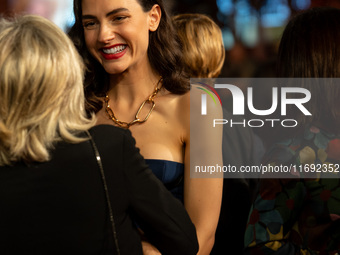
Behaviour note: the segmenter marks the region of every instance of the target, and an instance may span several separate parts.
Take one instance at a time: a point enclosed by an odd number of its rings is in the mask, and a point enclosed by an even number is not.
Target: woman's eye
[[[85,22],[83,23],[83,27],[86,29],[94,29],[96,27],[97,23],[93,21],[88,21],[90,22]]]
[[[116,16],[118,17],[114,17],[113,20],[114,21],[121,21],[127,18],[126,16]]]

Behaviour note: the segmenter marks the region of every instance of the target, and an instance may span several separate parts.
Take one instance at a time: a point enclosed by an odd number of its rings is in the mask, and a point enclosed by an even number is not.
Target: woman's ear
[[[161,15],[162,15],[161,9],[159,5],[155,4],[149,12],[149,30],[153,32],[156,31],[159,25],[161,19]]]

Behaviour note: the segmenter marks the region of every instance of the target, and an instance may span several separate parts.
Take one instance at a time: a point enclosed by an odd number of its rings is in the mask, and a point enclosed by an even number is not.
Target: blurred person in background
[[[297,119],[299,124],[296,128],[275,128],[272,133],[267,135],[270,139],[271,145],[264,157],[262,165],[281,166],[295,166],[286,178],[264,178],[260,179],[258,194],[253,204],[250,212],[245,235],[246,254],[340,254],[340,181],[338,168],[340,163],[340,107],[339,103],[340,91],[339,81],[340,73],[340,10],[333,8],[314,8],[301,13],[291,19],[285,29],[280,44],[277,64],[277,77],[303,78],[301,86],[309,90],[311,94],[311,100],[305,105],[313,116],[305,116],[295,107],[292,112],[287,111],[289,118]]]

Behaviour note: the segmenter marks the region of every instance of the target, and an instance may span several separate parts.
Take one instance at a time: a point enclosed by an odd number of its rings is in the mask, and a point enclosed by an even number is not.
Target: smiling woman
[[[189,82],[184,75],[180,48],[168,15],[161,0],[74,0],[74,7],[76,22],[71,30],[70,35],[88,67],[85,83],[86,94],[88,101],[87,108],[89,112],[95,112],[98,119],[98,124],[110,124],[129,129],[135,138],[142,155],[146,158],[155,175],[159,177],[172,194],[182,201],[196,227],[200,248],[199,254],[209,254],[214,242],[214,236],[219,215],[222,192],[222,179],[190,179],[190,156],[199,159],[202,165],[212,159],[216,159],[215,163],[222,164],[222,154],[216,156],[214,148],[218,147],[221,152],[222,130],[215,130],[207,143],[199,148],[195,148],[195,153],[190,153],[190,107]],[[219,118],[220,110],[214,109],[215,116],[209,114],[208,118]]]
[[[128,8],[118,8],[111,10],[110,6],[106,4],[100,13],[93,11],[93,3],[90,1],[83,1],[83,13],[82,17],[86,46],[91,54],[103,67],[107,73],[114,74],[122,72],[128,68],[138,63],[147,64],[148,59],[144,57],[148,46],[148,33],[146,32],[149,28],[153,30],[157,29],[157,17],[153,17],[152,15],[160,15],[159,8],[153,9],[150,18],[152,18],[150,25],[144,21],[148,18],[148,13],[144,13],[140,5],[132,5]],[[97,6],[101,3],[95,2]],[[106,61],[108,60],[118,60],[116,61]],[[137,13],[132,16],[131,13]],[[123,51],[118,50],[123,48]]]

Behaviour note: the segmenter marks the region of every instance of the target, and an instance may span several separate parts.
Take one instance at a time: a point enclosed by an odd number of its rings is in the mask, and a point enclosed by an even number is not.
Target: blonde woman
[[[25,16],[12,21],[0,20],[0,254],[142,254],[141,242],[137,231],[133,226],[130,214],[138,219],[146,234],[159,250],[168,254],[196,254],[198,249],[195,229],[181,203],[175,199],[151,173],[135,146],[129,131],[110,126],[94,126],[95,119],[87,119],[84,106],[83,79],[83,64],[71,41],[58,27],[42,17],[34,16]]]

